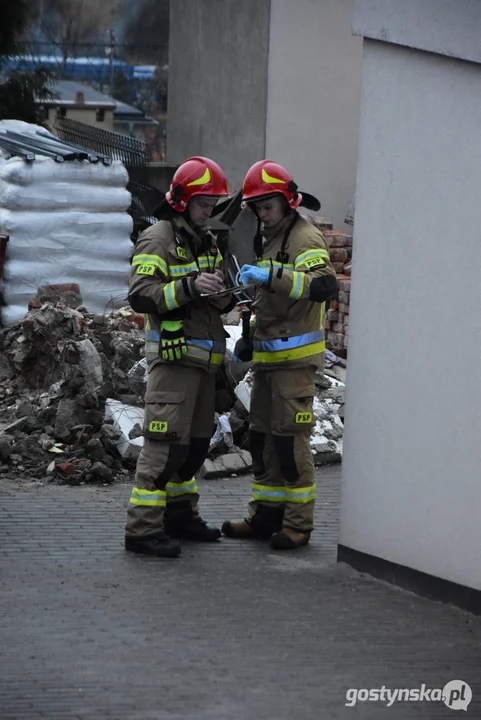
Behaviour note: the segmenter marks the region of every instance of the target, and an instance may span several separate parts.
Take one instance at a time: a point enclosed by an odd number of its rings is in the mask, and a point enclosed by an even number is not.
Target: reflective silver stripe
[[[168,497],[175,497],[179,495],[188,494],[193,494],[198,492],[198,489],[195,477],[190,480],[182,483],[176,483],[169,481],[166,486],[166,492]]]
[[[291,263],[287,263],[283,264],[277,261],[272,261],[272,266],[271,265],[271,259],[264,259],[256,262],[256,266],[258,267],[270,269],[272,267],[276,270],[282,268],[285,270],[294,270],[294,265]]]
[[[156,330],[150,329],[146,329],[144,333],[145,337],[145,340],[159,342],[160,340],[160,333]]]
[[[225,352],[226,347],[226,343],[223,341],[216,341],[193,338],[187,339],[187,344],[203,349],[208,350],[212,352],[221,353]]]

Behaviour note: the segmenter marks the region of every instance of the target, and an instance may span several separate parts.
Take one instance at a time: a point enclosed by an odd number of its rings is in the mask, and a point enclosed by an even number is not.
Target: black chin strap
[[[257,217],[257,227],[256,232],[253,243],[254,247],[254,252],[258,260],[262,255],[263,246],[263,242],[261,230],[262,223],[258,215]]]
[[[282,256],[284,256],[287,243],[290,234],[299,217],[299,213],[295,212],[293,217],[286,230],[283,238],[280,251]]]

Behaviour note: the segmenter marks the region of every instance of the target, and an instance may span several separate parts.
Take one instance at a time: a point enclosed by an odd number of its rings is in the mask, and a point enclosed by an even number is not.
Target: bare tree
[[[169,22],[169,0],[138,0],[130,5],[130,15],[127,19],[124,28],[124,41],[127,46],[127,52],[130,62],[162,65],[168,62]]]
[[[107,40],[107,32],[114,22],[123,5],[122,0],[77,0],[41,0],[39,26],[45,38],[57,48],[62,58],[63,68],[68,59],[85,53],[85,48],[97,44],[105,44]]]

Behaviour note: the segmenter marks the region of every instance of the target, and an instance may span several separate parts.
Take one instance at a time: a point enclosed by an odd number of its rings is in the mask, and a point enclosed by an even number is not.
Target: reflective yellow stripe
[[[189,263],[185,263],[181,265],[169,265],[169,272],[172,277],[179,278],[184,276],[190,273],[198,270],[197,266],[195,262],[191,262]]]
[[[285,180],[277,178],[268,174],[266,170],[263,167],[262,171],[261,176],[262,174],[262,180],[267,183],[274,184],[282,184],[287,185],[287,182]]]
[[[166,507],[166,493],[160,490],[150,491],[143,489],[133,487],[130,498],[130,503],[134,505],[143,506],[151,506]]]
[[[180,495],[189,494],[194,494],[198,492],[195,476],[189,480],[181,483],[176,483],[169,481],[166,486],[166,493],[168,498],[176,497]]]
[[[203,185],[209,182],[211,178],[210,172],[209,168],[206,168],[204,174],[199,178],[187,184],[187,187],[201,185]]]
[[[197,258],[197,261],[200,268],[212,268],[212,266],[215,262],[215,256],[202,255]]]
[[[143,254],[139,254],[134,256],[132,260],[132,266],[144,265],[153,265],[159,269],[165,276],[168,276],[168,267],[166,262],[160,256],[156,255]]]
[[[212,353],[204,349],[189,345],[187,345],[187,356],[213,365],[221,365],[224,355],[219,353]]]
[[[166,284],[163,291],[165,303],[169,311],[178,308],[179,304],[176,298],[175,285],[175,281],[171,281],[170,283]]]
[[[303,291],[304,290],[305,276],[303,272],[293,272],[293,276],[292,287],[290,294],[289,292],[289,297],[296,300],[302,297]]]
[[[295,267],[296,269],[305,264],[309,260],[314,260],[318,258],[322,258],[324,260],[329,258],[329,254],[327,250],[318,248],[320,249],[315,249],[306,251],[297,256],[295,263]]]
[[[263,485],[253,482],[252,485],[252,491],[253,499],[259,501],[280,502],[284,502],[286,497],[285,486],[273,486]]]
[[[285,362],[291,360],[300,359],[321,353],[325,351],[325,341],[321,341],[319,342],[283,351],[265,352],[253,352],[253,362],[264,362],[268,363]]]
[[[303,504],[315,500],[316,496],[316,486],[314,485],[301,488],[292,488],[286,487],[286,502]]]
[[[220,353],[212,353],[210,359],[212,364],[216,365],[220,365],[222,363],[224,355]]]

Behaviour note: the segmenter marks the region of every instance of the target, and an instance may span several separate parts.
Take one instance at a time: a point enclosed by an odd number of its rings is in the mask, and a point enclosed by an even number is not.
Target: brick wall
[[[328,245],[331,261],[336,272],[338,283],[338,289],[329,302],[325,320],[326,338],[326,346],[333,351],[347,350],[348,344],[349,309],[350,297],[352,249],[352,235],[333,229],[332,222],[322,217],[308,217],[309,221],[322,231]]]

